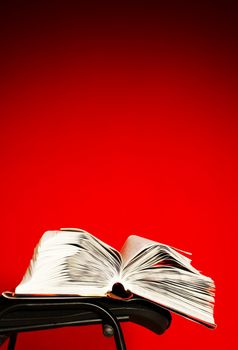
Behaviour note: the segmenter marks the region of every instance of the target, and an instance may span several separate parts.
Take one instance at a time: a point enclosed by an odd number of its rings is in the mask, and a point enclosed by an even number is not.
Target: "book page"
[[[121,264],[121,256],[116,250],[84,230],[76,229],[63,229],[56,231],[47,231],[42,237],[35,249],[30,264],[24,277],[15,290],[16,294],[64,294],[71,295],[75,294],[89,296],[105,295],[110,288],[114,280],[118,280],[117,276],[119,276]]]
[[[189,271],[181,270],[179,268],[171,267],[163,268],[148,268],[133,274],[130,277],[126,283],[128,289],[133,293],[140,296],[155,302],[162,306],[197,322],[199,322],[212,328],[216,327],[213,315],[214,303],[214,283],[212,279],[206,276],[199,274],[195,274]]]
[[[132,259],[143,250],[149,247],[154,244],[155,244],[155,242],[151,240],[135,235],[132,235],[128,237],[123,246],[120,252],[123,260],[123,266],[127,265],[130,260]]]
[[[127,238],[120,252],[121,255],[123,260],[123,267],[124,267],[129,264],[129,262],[135,258],[138,255],[145,250],[151,247],[157,245],[155,246],[167,247],[186,254],[191,256],[191,253],[182,250],[177,248],[174,248],[165,244],[161,243],[136,235],[132,235]]]
[[[125,243],[121,252],[124,261],[121,273],[121,277],[124,288],[135,294],[155,302],[169,309],[186,317],[214,328],[215,326],[213,315],[214,299],[214,291],[215,287],[212,279],[202,274],[195,268],[191,264],[191,260],[177,249],[171,247],[167,245],[163,244],[137,236],[130,236]]]
[[[154,245],[159,243],[136,235],[132,235],[127,238],[120,252],[123,260],[123,266],[127,266],[130,261],[131,260],[142,251]]]
[[[143,269],[158,266],[178,266],[183,269],[191,271],[194,273],[199,274],[199,271],[194,268],[191,264],[191,259],[184,255],[185,254],[190,254],[175,248],[173,248],[165,244],[160,243],[137,236],[132,235],[128,238],[123,247],[121,251],[123,261],[121,271],[121,277],[125,285],[126,278],[127,280],[132,273],[133,275],[135,271],[145,270]],[[182,255],[180,252],[184,253]]]

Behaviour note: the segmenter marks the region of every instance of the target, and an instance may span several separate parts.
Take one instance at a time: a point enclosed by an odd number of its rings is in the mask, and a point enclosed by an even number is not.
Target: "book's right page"
[[[215,327],[213,315],[214,293],[215,288],[213,280],[209,277],[205,276],[201,272],[191,265],[191,259],[186,256],[188,253],[160,243],[137,236],[130,236],[125,243],[121,251],[123,262],[123,267],[121,273],[121,280],[125,289],[143,297],[153,301],[167,308],[184,316],[211,327]]]
[[[123,246],[120,252],[123,260],[123,266],[127,265],[129,261],[135,257],[141,251],[152,245],[154,242],[148,239],[143,238],[139,236],[133,235],[132,235],[128,237]]]
[[[138,255],[145,250],[155,245],[167,246],[167,245],[136,235],[130,235],[125,242],[120,252],[123,260],[122,264],[124,267],[130,263],[134,257]],[[190,253],[176,248],[170,247],[176,250],[186,254],[190,254]]]

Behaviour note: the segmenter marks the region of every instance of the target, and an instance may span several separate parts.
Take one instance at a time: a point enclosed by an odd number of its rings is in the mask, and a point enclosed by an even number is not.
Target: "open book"
[[[98,296],[106,296],[125,299],[135,294],[155,302],[168,309],[212,328],[216,326],[213,319],[214,296],[214,283],[212,279],[202,274],[190,264],[191,260],[187,257],[187,253],[163,244],[134,235],[128,237],[120,252],[83,230],[79,229],[64,228],[56,231],[49,231],[45,232],[35,249],[31,262],[21,282],[15,289],[16,295],[63,295]]]

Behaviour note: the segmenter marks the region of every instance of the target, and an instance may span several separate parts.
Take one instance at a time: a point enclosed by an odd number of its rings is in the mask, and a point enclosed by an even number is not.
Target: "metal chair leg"
[[[15,348],[15,346],[17,338],[17,333],[12,333],[9,338],[8,349],[9,350],[14,350]]]

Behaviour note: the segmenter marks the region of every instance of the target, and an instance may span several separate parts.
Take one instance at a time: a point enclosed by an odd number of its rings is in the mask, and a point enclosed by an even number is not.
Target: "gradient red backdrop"
[[[12,289],[18,284],[29,263],[34,247],[45,230],[63,227],[79,227],[85,229],[119,249],[128,235],[137,234],[192,252],[194,266],[214,278],[217,288],[215,315],[218,328],[213,331],[175,315],[170,329],[160,337],[141,327],[129,323],[122,325],[128,349],[214,349],[234,348],[237,341],[236,287],[237,183],[237,52],[236,48],[237,26],[235,7],[231,1],[216,2],[190,1],[158,2],[156,6],[148,2],[138,2],[133,5],[81,3],[48,1],[46,5],[36,1],[5,5],[2,1],[1,37],[2,41],[0,143],[1,161],[0,184],[1,197],[0,212],[1,224],[0,291]],[[20,335],[17,349],[62,349],[78,347],[84,349],[114,349],[114,341],[103,337],[99,326],[37,332]]]

